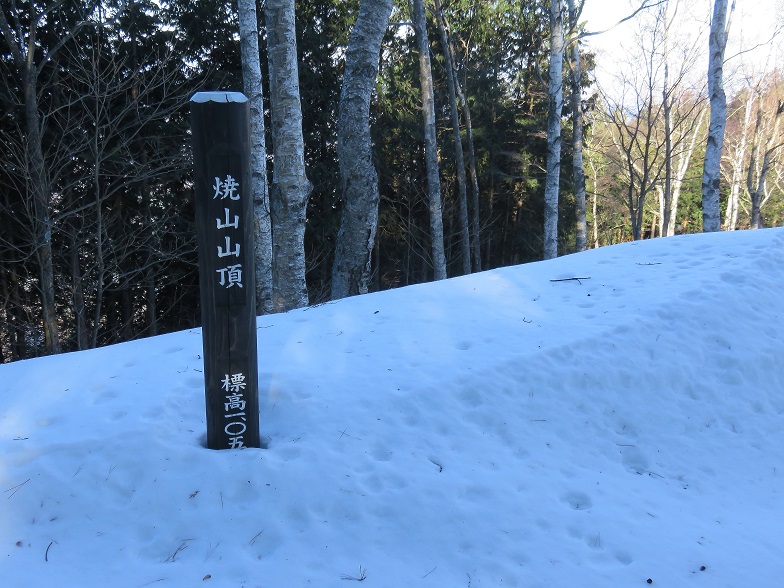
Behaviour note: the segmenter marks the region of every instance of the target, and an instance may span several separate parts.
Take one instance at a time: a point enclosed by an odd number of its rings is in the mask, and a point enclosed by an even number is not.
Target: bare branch
[[[666,4],[667,0],[643,0],[639,7],[635,9],[632,13],[624,17],[608,28],[597,31],[588,31],[581,33],[574,38],[569,41],[571,42],[582,39],[587,37],[594,36],[606,33],[614,29],[637,16],[641,11],[661,5]]]

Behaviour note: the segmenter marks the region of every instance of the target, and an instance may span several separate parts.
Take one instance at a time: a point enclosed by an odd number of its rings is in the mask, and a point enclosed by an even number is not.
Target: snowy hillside
[[[268,449],[214,452],[203,448],[205,433],[200,330],[192,330],[105,348],[0,366],[0,585],[10,587],[352,587],[490,587],[776,587],[784,577],[781,534],[784,511],[784,228],[759,231],[687,236],[618,245],[558,259],[345,300],[258,319],[261,423]]]

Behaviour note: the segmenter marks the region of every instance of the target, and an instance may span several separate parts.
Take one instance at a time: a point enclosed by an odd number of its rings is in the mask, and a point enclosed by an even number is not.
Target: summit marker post
[[[238,449],[248,447],[260,448],[254,256],[250,172],[249,105],[247,97],[238,92],[198,92],[191,99],[191,118],[204,363],[207,437],[207,447],[211,449]]]

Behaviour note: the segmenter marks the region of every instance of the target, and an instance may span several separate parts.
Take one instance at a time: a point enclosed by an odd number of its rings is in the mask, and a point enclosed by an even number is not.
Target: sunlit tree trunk
[[[677,164],[674,171],[671,183],[671,190],[669,214],[666,232],[662,232],[662,236],[674,236],[676,232],[676,222],[680,195],[686,174],[688,170],[691,159],[695,149],[698,136],[700,138],[703,121],[707,111],[703,108],[699,113],[697,121],[688,144],[681,152],[677,160]]]
[[[544,219],[544,259],[556,258],[558,254],[558,220],[561,155],[561,116],[563,104],[563,61],[565,42],[563,13],[561,0],[552,0],[550,7],[550,41],[548,93],[549,103],[547,130],[547,144]]]
[[[459,92],[460,99],[462,104],[463,115],[466,126],[469,161],[469,170],[472,183],[472,214],[471,218],[472,236],[472,245],[473,263],[474,271],[481,271],[482,267],[481,254],[481,228],[480,205],[480,195],[477,170],[470,110],[468,103],[464,96]],[[460,89],[459,82],[456,88]]]
[[[763,98],[759,94],[756,121],[747,173],[747,187],[751,200],[751,216],[750,229],[761,229],[764,225],[761,210],[763,199],[767,192],[767,177],[770,170],[774,154],[782,145],[778,138],[782,116],[784,112],[784,103],[780,99],[774,114],[773,129],[766,139],[762,137],[763,119]]]
[[[748,140],[748,133],[750,126],[752,109],[755,98],[755,92],[749,92],[744,107],[744,112],[743,125],[739,132],[740,136],[733,152],[730,164],[730,190],[725,214],[724,229],[730,231],[736,230],[737,226],[740,204],[740,196],[743,172],[743,166],[745,159]]]
[[[592,201],[592,212],[593,220],[592,224],[593,240],[593,247],[597,249],[600,245],[599,241],[598,222],[598,175],[595,169],[593,169],[593,175],[594,193]]]
[[[665,160],[664,165],[664,185],[662,197],[660,236],[668,235],[672,208],[673,156],[674,158],[672,135],[672,97],[669,86],[669,66],[667,62],[668,56],[668,32],[665,27],[664,52],[664,74],[662,96],[662,101],[664,120]]]
[[[714,5],[709,38],[708,88],[711,114],[703,171],[702,190],[703,220],[703,231],[712,232],[720,230],[720,181],[721,161],[727,115],[726,96],[723,83],[723,65],[729,25],[727,14],[727,0],[714,0]]]
[[[583,1],[575,5],[575,0],[567,0],[571,43],[570,50],[570,68],[572,127],[572,151],[573,155],[572,170],[576,211],[576,234],[575,251],[584,251],[587,246],[586,197],[586,187],[583,152],[583,134],[584,128],[582,106],[582,74],[580,49],[577,37],[578,31],[578,22],[582,9]]]

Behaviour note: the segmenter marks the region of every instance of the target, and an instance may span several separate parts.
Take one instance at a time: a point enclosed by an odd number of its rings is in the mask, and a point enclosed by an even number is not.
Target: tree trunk
[[[678,159],[677,166],[672,178],[669,217],[666,233],[662,232],[662,236],[674,236],[676,233],[676,226],[679,198],[685,177],[689,167],[690,161],[695,149],[698,136],[699,136],[706,111],[704,109],[698,114],[698,119],[693,130],[692,136],[686,149],[682,151]]]
[[[772,131],[761,150],[763,119],[763,101],[761,93],[758,97],[758,108],[747,175],[747,188],[751,198],[751,216],[750,229],[763,229],[763,218],[761,212],[762,201],[767,191],[767,178],[775,151],[781,147],[780,143],[773,144],[778,135],[782,116],[784,112],[784,102],[779,101],[775,114],[775,121]],[[762,162],[757,161],[762,150]]]
[[[593,186],[594,192],[592,202],[592,213],[593,247],[595,248],[599,248],[598,220],[598,175],[595,169],[593,171]]]
[[[94,304],[90,345],[93,348],[97,347],[99,331],[103,314],[105,286],[105,281],[107,277],[106,260],[104,253],[104,239],[106,229],[104,219],[100,186],[100,165],[97,160],[94,165],[93,178],[93,185],[96,215],[95,219],[94,250],[94,255],[96,271],[96,283],[94,295]],[[97,141],[97,133],[92,140]]]
[[[586,194],[586,186],[583,153],[583,118],[581,94],[582,75],[579,42],[576,37],[578,30],[578,21],[581,10],[575,7],[575,0],[567,0],[570,33],[573,38],[570,50],[571,62],[571,97],[572,123],[572,142],[573,162],[572,166],[576,212],[576,240],[575,247],[576,251],[584,251],[587,247]]]
[[[154,336],[158,334],[157,305],[156,278],[152,264],[146,269],[145,284],[146,314],[147,320],[147,325],[146,334],[149,336]]]
[[[480,194],[473,137],[473,132],[469,105],[462,91],[459,81],[456,78],[456,87],[462,107],[463,116],[466,128],[468,153],[469,159],[469,169],[472,185],[472,209],[471,222],[473,267],[474,271],[482,271],[481,248]],[[454,65],[454,56],[452,51],[452,56]]]
[[[761,172],[755,182],[755,169],[758,164],[757,162],[763,115],[762,102],[762,97],[758,93],[758,104],[756,116],[756,120],[750,156],[748,165],[746,182],[751,202],[751,210],[750,229],[757,229],[762,227],[761,211],[760,208],[761,195],[764,185],[764,176]]]
[[[472,214],[471,218],[472,234],[472,247],[474,271],[482,271],[481,242],[480,194],[479,188],[472,128],[470,109],[467,101],[460,90],[459,95],[462,105],[463,115],[466,127],[469,159],[469,168],[472,184]],[[456,88],[460,89],[459,82]]]
[[[423,0],[413,0],[413,22],[419,51],[420,81],[422,93],[424,128],[424,143],[431,231],[432,260],[434,273],[434,280],[439,280],[447,278],[444,245],[441,195],[437,148],[437,142],[432,74],[426,23]]]
[[[378,219],[379,190],[377,173],[373,163],[369,118],[371,96],[376,83],[381,43],[392,11],[392,0],[364,0],[352,31],[346,54],[345,68],[338,113],[338,143],[337,148],[341,178],[343,209],[336,247],[332,278],[332,299],[353,295],[367,293],[370,279],[372,254]]]
[[[726,123],[726,97],[723,85],[723,63],[728,31],[727,0],[715,0],[709,38],[708,90],[710,101],[710,122],[703,170],[702,191],[703,219],[703,232],[712,232],[720,230],[720,176],[721,160]]]
[[[25,118],[27,133],[27,157],[30,168],[30,188],[32,195],[34,214],[32,231],[36,256],[39,266],[40,288],[45,346],[48,353],[59,353],[61,349],[55,303],[55,292],[52,245],[52,223],[49,205],[50,191],[42,150],[41,123],[38,112],[37,75],[35,65],[29,59],[23,72],[24,78]]]
[[[257,312],[263,314],[272,312],[272,234],[266,164],[267,157],[264,118],[263,89],[260,61],[257,7],[256,0],[238,0],[239,26],[244,91],[249,100],[250,113],[251,161],[251,176],[253,204],[254,260],[255,264]]]
[[[36,56],[38,25],[46,18],[44,14],[36,14],[36,7],[30,7],[26,22],[27,30],[23,31],[18,12],[13,11],[14,29],[9,25],[5,10],[0,10],[0,28],[19,74],[23,93],[26,131],[26,159],[29,166],[31,198],[34,212],[31,225],[35,255],[39,265],[39,270],[42,316],[46,350],[50,353],[60,353],[61,347],[56,307],[52,243],[52,223],[50,205],[51,190],[42,148],[42,130],[43,122],[39,113],[38,95],[37,90],[39,67]],[[40,63],[47,62],[86,21],[79,23],[61,39],[59,43],[46,54],[40,57]]]
[[[11,360],[17,360],[28,357],[27,341],[23,331],[24,318],[22,298],[20,294],[22,290],[19,277],[15,267],[12,264],[9,271],[8,286],[9,293],[6,298],[9,302],[9,306],[7,310],[8,322],[8,328],[11,350]]]
[[[0,347],[0,365],[7,361],[11,361],[14,340],[12,320],[13,320],[11,305],[10,276],[11,272],[5,269],[6,261],[4,258],[0,267],[0,294],[5,302],[0,308]],[[7,352],[4,342],[8,341]],[[2,332],[5,331],[5,336]]]
[[[633,181],[630,180],[627,190],[627,205],[630,217],[632,228],[632,232],[633,240],[637,241],[642,238],[642,206],[640,206],[640,197],[635,195]],[[633,176],[633,169],[628,172],[632,178]]]
[[[731,231],[736,230],[740,205],[740,196],[743,167],[747,145],[748,133],[750,125],[752,108],[755,97],[755,92],[750,92],[745,104],[744,113],[744,123],[740,133],[740,138],[735,148],[731,162],[731,173],[730,190],[725,215],[724,229]]]
[[[662,98],[663,102],[665,145],[665,172],[663,196],[663,203],[661,221],[660,235],[664,236],[669,234],[669,228],[672,206],[673,159],[672,122],[672,98],[670,94],[668,83],[669,68],[667,63],[668,53],[666,31],[665,29],[664,64],[664,74]]]
[[[133,339],[135,335],[133,293],[133,289],[129,287],[121,289],[120,293],[121,315],[121,323],[118,336],[116,341],[127,341]]]
[[[471,236],[472,240],[471,244],[473,260],[473,271],[481,271],[482,266],[480,224],[480,194],[473,136],[473,131],[470,108],[459,81],[454,49],[447,30],[447,47],[451,68],[454,73],[455,88],[458,100],[461,106],[466,132],[468,155],[468,165],[472,186]],[[443,11],[440,7],[440,0],[437,0],[436,6],[439,13],[443,18]]]
[[[78,239],[78,230],[74,227],[70,253],[71,261],[71,277],[73,285],[72,300],[75,323],[77,350],[82,350],[87,349],[89,345],[86,309],[84,291],[84,278],[81,266]]]
[[[463,271],[464,276],[471,273],[471,254],[468,212],[467,187],[464,156],[460,128],[457,102],[456,75],[450,49],[450,44],[439,0],[435,0],[435,15],[441,39],[448,88],[455,154],[455,163],[457,175],[460,228],[461,241],[460,246]]]
[[[305,174],[304,144],[298,74],[294,0],[267,0],[265,10],[270,71],[271,120],[274,162],[273,182],[270,197],[272,220],[273,264],[272,268],[273,310],[284,311],[308,305],[308,297],[305,276],[304,238],[307,202],[312,186]]]
[[[544,259],[552,259],[558,256],[558,220],[561,154],[561,116],[563,104],[563,82],[562,77],[564,48],[565,44],[563,14],[561,0],[552,0],[550,8],[550,44],[548,93],[549,99],[547,130],[547,143],[544,218]]]

